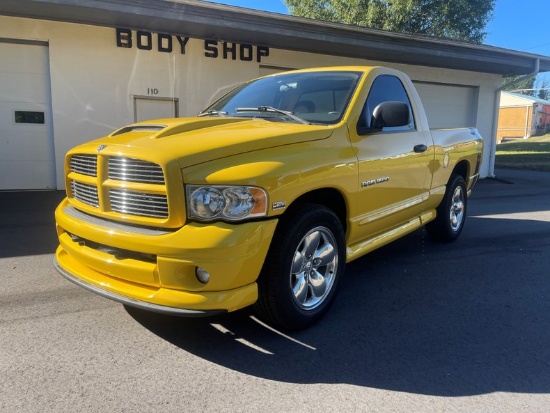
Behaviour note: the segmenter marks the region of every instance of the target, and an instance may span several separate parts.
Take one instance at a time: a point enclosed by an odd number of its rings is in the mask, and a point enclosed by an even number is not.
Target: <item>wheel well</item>
[[[347,208],[345,200],[342,194],[338,190],[331,188],[324,188],[303,194],[291,204],[286,213],[294,208],[298,208],[300,204],[307,203],[313,203],[324,206],[332,210],[336,215],[340,221],[345,233],[347,230]]]
[[[468,161],[464,160],[458,163],[455,167],[453,171],[453,174],[457,174],[463,177],[464,180],[467,184],[470,175],[469,172],[469,165]]]

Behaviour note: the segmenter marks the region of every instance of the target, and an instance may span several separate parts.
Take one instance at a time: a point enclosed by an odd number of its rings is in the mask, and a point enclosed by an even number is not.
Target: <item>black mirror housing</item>
[[[389,101],[381,103],[374,109],[370,127],[357,127],[358,134],[364,134],[379,131],[386,127],[394,127],[405,126],[410,123],[411,117],[409,107],[406,103],[398,101]]]

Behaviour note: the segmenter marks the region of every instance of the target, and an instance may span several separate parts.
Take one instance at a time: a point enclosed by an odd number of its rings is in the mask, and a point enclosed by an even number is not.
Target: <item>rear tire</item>
[[[433,239],[442,242],[451,242],[456,240],[459,236],[465,224],[467,209],[467,198],[466,185],[462,176],[454,174],[451,177],[441,204],[438,206],[436,219],[426,225],[426,230],[429,236]]]
[[[260,276],[258,280],[259,298],[255,306],[259,316],[268,322],[288,330],[302,329],[318,321],[328,310],[334,301],[345,266],[345,248],[344,233],[341,223],[333,211],[323,206],[314,204],[302,204],[282,218],[278,226]]]

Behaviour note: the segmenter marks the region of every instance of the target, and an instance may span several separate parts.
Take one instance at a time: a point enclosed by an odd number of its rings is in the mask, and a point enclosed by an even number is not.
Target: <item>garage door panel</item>
[[[48,57],[48,50],[46,46],[40,46],[32,44],[23,44],[1,43],[0,46],[1,55],[4,56],[9,57],[9,59],[3,59],[2,64],[0,66],[0,76],[7,72],[24,73],[39,73],[46,74],[48,71],[44,64]]]
[[[49,100],[49,92],[45,85],[49,82],[48,77],[42,74],[29,73],[0,73],[0,80],[2,87],[0,90],[0,102],[35,102],[44,103]]]
[[[37,102],[18,102],[6,101],[2,102],[0,99],[0,120],[3,129],[13,130],[16,126],[18,130],[36,130],[37,126],[49,125],[50,121],[50,116],[49,105]],[[44,113],[44,122],[38,125],[30,122],[28,118],[22,118],[17,116],[16,112],[20,112],[20,114],[31,113]],[[16,123],[18,122],[28,122],[26,123]]]
[[[51,172],[54,167],[54,163],[49,160],[33,160],[31,164],[27,162],[22,162],[18,160],[0,161],[0,176],[3,177],[9,176],[12,178],[8,180],[0,177],[0,181],[2,190],[22,190],[45,189],[56,189],[53,185],[37,187],[37,182],[40,182],[44,181],[44,177],[51,175]]]
[[[0,144],[0,162],[6,161],[12,159],[20,161],[30,161],[47,160],[51,158],[50,148],[48,138],[50,133],[24,132],[19,135],[16,141],[2,141]],[[32,170],[32,163],[30,167]]]
[[[414,82],[424,106],[430,127],[433,128],[450,128],[471,127],[476,125],[476,116],[478,87],[454,85]]]

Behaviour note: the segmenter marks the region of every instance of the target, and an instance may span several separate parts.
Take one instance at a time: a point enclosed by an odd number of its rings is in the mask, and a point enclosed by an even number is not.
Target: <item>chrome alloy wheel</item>
[[[301,240],[294,254],[290,272],[290,286],[292,290],[294,301],[298,307],[306,311],[314,309],[323,303],[333,288],[338,266],[338,247],[334,236],[330,230],[325,227],[317,227],[310,230]]]
[[[461,227],[464,219],[465,203],[465,194],[461,186],[457,186],[454,191],[452,198],[451,206],[450,211],[450,222],[452,231],[457,232]]]

